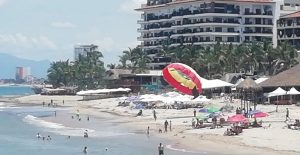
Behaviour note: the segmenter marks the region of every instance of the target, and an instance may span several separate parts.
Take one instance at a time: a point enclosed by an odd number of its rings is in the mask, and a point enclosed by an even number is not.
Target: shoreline
[[[32,95],[19,98],[12,99],[8,105],[23,106],[41,106],[43,101],[49,101],[50,98],[54,98],[54,102],[58,102],[59,108],[66,108],[68,112],[74,114],[77,109],[79,109],[81,114],[102,118],[106,118],[108,119],[113,117],[120,121],[125,126],[140,132],[146,132],[147,126],[150,126],[150,134],[165,139],[176,142],[174,144],[180,148],[187,150],[192,150],[196,152],[203,152],[227,154],[255,154],[278,155],[286,154],[284,155],[300,154],[300,151],[287,150],[278,150],[269,147],[248,145],[244,140],[244,135],[232,137],[224,136],[213,132],[216,130],[204,129],[205,130],[197,129],[191,129],[179,122],[176,122],[176,118],[172,119],[175,116],[165,117],[163,116],[156,122],[152,119],[151,110],[144,110],[145,114],[143,117],[132,117],[136,110],[131,110],[121,107],[116,107],[112,102],[117,99],[108,99],[89,101],[77,101],[81,97],[59,96],[48,96]],[[158,128],[162,128],[162,123],[166,118],[174,120],[173,129],[171,133],[166,133],[158,134]],[[167,110],[158,110],[158,116]],[[246,132],[255,129],[248,129],[243,132]],[[64,105],[62,105],[62,100],[66,101]],[[287,140],[281,143],[288,143]],[[15,101],[20,101],[16,103],[11,103]],[[206,131],[210,131],[212,133],[206,133]],[[272,143],[272,139],[268,142]]]

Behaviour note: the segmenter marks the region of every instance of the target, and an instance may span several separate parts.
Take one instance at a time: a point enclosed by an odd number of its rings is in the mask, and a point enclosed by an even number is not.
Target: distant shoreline
[[[24,84],[0,84],[0,87],[31,87],[34,85]]]

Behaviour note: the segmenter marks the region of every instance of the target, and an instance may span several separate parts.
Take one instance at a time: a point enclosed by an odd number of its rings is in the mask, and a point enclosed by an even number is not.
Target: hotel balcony
[[[158,16],[153,14],[148,14],[144,16],[146,16],[146,20],[141,20],[137,22],[140,23],[140,24],[153,21],[154,22],[161,22],[162,20],[167,21],[168,21],[171,19],[176,19],[185,18],[194,17],[198,15],[207,16],[218,16],[216,17],[223,16],[232,16],[234,17],[239,16],[240,12],[240,10],[235,8],[228,9],[222,8],[212,8],[208,7],[206,8],[199,8],[201,9],[191,11],[190,9],[180,9],[176,11],[172,11],[174,12],[171,14],[166,15],[162,15]]]

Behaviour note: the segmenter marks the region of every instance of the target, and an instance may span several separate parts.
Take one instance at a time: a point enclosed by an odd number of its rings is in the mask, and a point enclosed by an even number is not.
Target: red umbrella
[[[231,123],[246,122],[248,122],[247,118],[243,115],[242,114],[239,114],[232,116],[228,118],[228,121]]]
[[[260,112],[253,115],[255,118],[260,118],[270,116],[268,114],[263,112]]]

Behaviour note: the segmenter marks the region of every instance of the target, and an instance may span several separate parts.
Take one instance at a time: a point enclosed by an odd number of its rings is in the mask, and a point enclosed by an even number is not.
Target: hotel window
[[[229,42],[234,42],[234,37],[228,37],[227,40]]]
[[[215,30],[215,32],[222,32],[222,27],[216,27]]]

